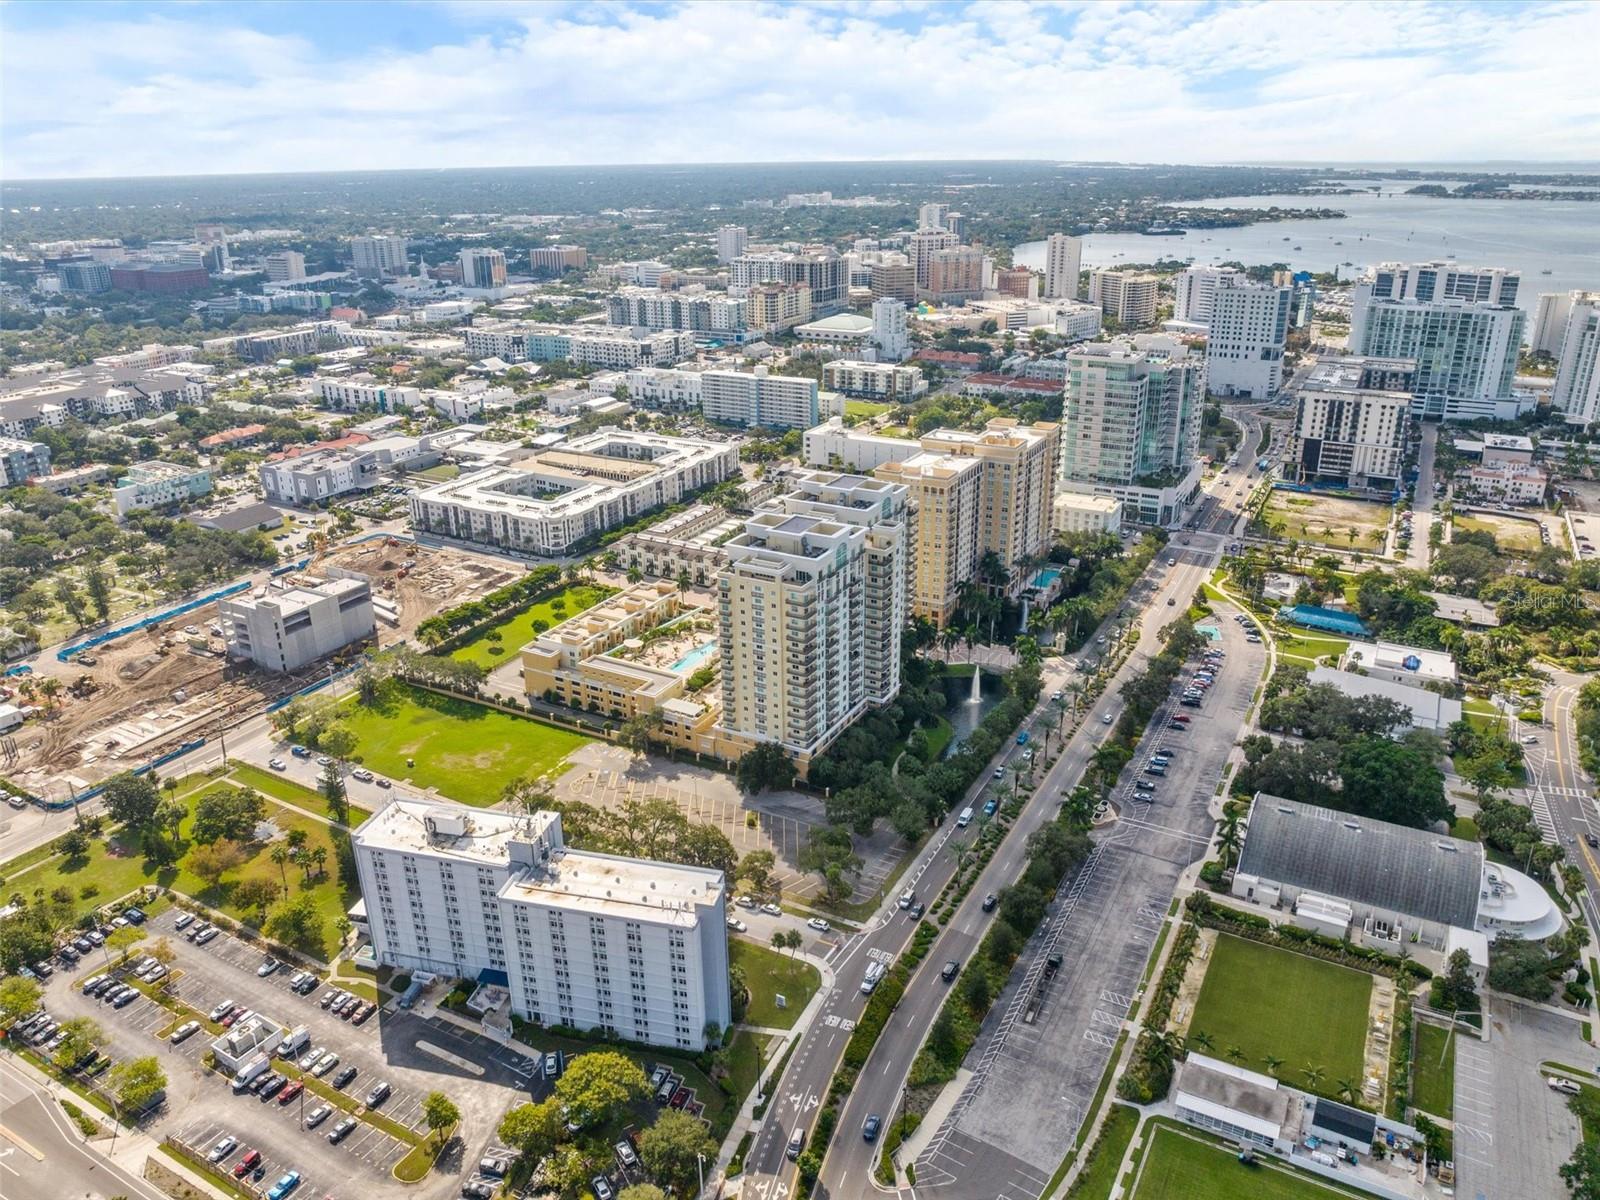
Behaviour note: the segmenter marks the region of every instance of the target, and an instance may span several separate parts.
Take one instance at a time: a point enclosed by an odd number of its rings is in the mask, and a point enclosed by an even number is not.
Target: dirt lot
[[[1345,498],[1276,490],[1269,504],[1267,514],[1268,520],[1284,525],[1282,537],[1348,549],[1352,547],[1370,552],[1382,543],[1373,535],[1388,528],[1392,509],[1386,505]]]
[[[1509,553],[1525,557],[1535,554],[1542,546],[1538,521],[1532,517],[1524,518],[1509,516],[1472,508],[1455,516],[1454,525],[1457,530],[1482,530],[1492,534],[1501,548]]]
[[[64,800],[67,788],[82,788],[141,763],[190,738],[214,734],[219,727],[320,676],[321,666],[290,676],[273,675],[246,665],[228,664],[214,627],[217,606],[212,605],[94,649],[94,665],[58,663],[47,655],[37,671],[60,679],[59,709],[51,719],[29,723],[14,736],[18,759],[5,767],[7,776],[42,795]],[[408,556],[409,544],[389,546],[377,541],[334,551],[323,563],[370,575],[377,597],[398,603],[398,623],[378,619],[379,645],[390,644],[410,634],[427,616],[505,585],[519,573],[512,566],[451,549],[420,548]]]

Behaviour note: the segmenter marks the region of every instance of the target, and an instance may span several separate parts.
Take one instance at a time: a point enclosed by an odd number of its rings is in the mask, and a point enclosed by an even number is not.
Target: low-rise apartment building
[[[823,370],[823,386],[847,396],[893,403],[905,403],[927,392],[927,383],[920,369],[914,366],[841,359],[825,363]]]
[[[113,489],[113,501],[119,518],[132,511],[171,507],[183,504],[207,494],[213,489],[210,469],[154,460],[131,465]]]
[[[50,449],[45,443],[0,437],[0,487],[16,487],[35,477],[46,476],[50,473]]]
[[[304,507],[326,502],[349,493],[368,490],[380,484],[382,467],[377,455],[363,447],[313,452],[260,465],[258,475],[268,502]]]

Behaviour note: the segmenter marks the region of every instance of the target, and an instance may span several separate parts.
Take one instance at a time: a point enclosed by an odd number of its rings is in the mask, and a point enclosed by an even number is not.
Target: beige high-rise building
[[[905,618],[906,490],[884,480],[820,471],[800,477],[798,490],[746,520],[744,531],[724,546],[731,562],[718,576],[722,694],[719,734],[738,743],[779,742],[802,770],[872,704],[886,703],[900,690],[898,637]]]
[[[1090,275],[1089,301],[1100,306],[1103,313],[1114,317],[1126,327],[1148,326],[1154,321],[1158,302],[1159,278],[1152,274],[1096,268]]]
[[[1059,443],[1059,427],[1045,421],[1026,426],[1010,418],[992,420],[982,432],[943,429],[932,431],[920,440],[922,452],[899,462],[882,463],[875,472],[879,478],[907,484],[917,510],[911,611],[944,626],[955,612],[961,584],[976,576],[984,554],[994,552],[1005,570],[1003,593],[1014,598],[1029,583],[1020,567],[1024,560],[1043,554],[1052,540],[1051,521]]]
[[[873,263],[870,268],[870,288],[874,300],[893,299],[909,304],[915,302],[916,280],[915,267],[908,263]]]

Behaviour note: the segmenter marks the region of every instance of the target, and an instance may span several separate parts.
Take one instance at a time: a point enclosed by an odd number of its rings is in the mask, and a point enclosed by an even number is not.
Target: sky
[[[8,179],[365,169],[622,163],[1010,158],[1155,162],[1594,162],[1600,159],[1600,88],[1595,85],[1600,3],[1327,2],[1199,3],[841,0],[775,4],[720,0],[680,3],[367,2],[141,3],[0,2],[0,173]]]

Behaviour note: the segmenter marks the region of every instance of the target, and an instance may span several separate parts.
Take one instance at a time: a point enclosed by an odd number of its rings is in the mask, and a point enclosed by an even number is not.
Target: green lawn
[[[1463,714],[1470,723],[1481,728],[1488,728],[1503,725],[1505,721],[1505,714],[1497,707],[1484,698],[1468,697],[1462,701]]]
[[[1412,1073],[1413,1085],[1412,1103],[1435,1116],[1450,1120],[1453,1116],[1455,1046],[1449,1030],[1419,1021],[1416,1026],[1416,1050]]]
[[[536,621],[548,628],[582,612],[614,593],[615,589],[595,584],[573,584],[522,611],[506,617],[487,627],[479,637],[455,650],[451,656],[457,660],[471,662],[491,669],[504,663],[522,647],[537,636]]]
[[[729,938],[730,964],[743,970],[752,997],[744,1020],[749,1024],[777,1028],[791,1028],[820,984],[820,973],[810,963],[743,938]],[[785,996],[786,1008],[778,1009],[775,998],[779,993]]]
[[[1298,1087],[1304,1084],[1303,1068],[1309,1063],[1322,1067],[1324,1074],[1315,1092],[1336,1096],[1340,1079],[1361,1086],[1365,1032],[1372,981],[1368,974],[1310,957],[1224,934],[1218,940],[1204,979],[1189,1030],[1191,1047],[1197,1033],[1209,1034],[1214,1046],[1202,1052],[1224,1059],[1232,1046],[1244,1053],[1243,1066],[1262,1071],[1269,1053],[1284,1061],[1278,1075]]]
[[[844,415],[865,418],[871,418],[890,411],[895,406],[884,403],[876,403],[862,400],[846,399],[844,406]]]
[[[434,481],[448,481],[457,478],[460,473],[460,468],[455,464],[441,464],[423,469],[414,473],[419,476]]]
[[[411,688],[401,688],[394,699],[373,709],[349,703],[343,719],[358,739],[355,758],[370,769],[423,788],[433,788],[462,803],[482,807],[496,803],[506,783],[521,777],[552,774],[559,770],[569,754],[592,739],[460,699]]]
[[[332,818],[321,792],[307,788],[272,771],[264,770],[247,763],[232,761],[227,775],[240,785],[252,787],[264,795]],[[361,824],[371,814],[365,809],[350,803],[347,824],[352,828]]]
[[[1118,1104],[1113,1106],[1093,1149],[1093,1158],[1079,1175],[1067,1195],[1069,1200],[1107,1200],[1118,1178],[1118,1168],[1138,1126],[1138,1110],[1128,1105]]]
[[[299,868],[287,863],[282,870],[269,859],[265,843],[248,846],[250,857],[240,870],[229,873],[215,890],[185,868],[183,857],[190,847],[188,836],[194,806],[206,789],[198,789],[184,798],[192,815],[179,824],[178,859],[174,865],[160,866],[145,858],[139,842],[120,833],[93,842],[85,859],[69,861],[58,854],[18,873],[9,863],[0,867],[9,888],[29,894],[39,886],[49,892],[63,885],[80,897],[87,886],[98,890],[82,901],[84,907],[103,904],[146,885],[167,886],[241,921],[257,924],[257,913],[240,909],[230,899],[238,881],[264,877],[287,886],[290,896],[308,892],[315,898],[323,923],[324,950],[332,950],[335,921],[355,899],[354,893],[347,895],[338,881],[336,856],[327,824],[267,801],[267,818],[286,835],[293,830],[304,830],[307,849],[323,848],[327,853],[323,874],[308,882]]]
[[[728,1081],[733,1090],[734,1103],[742,1104],[743,1099],[755,1085],[763,1067],[771,1065],[771,1047],[778,1039],[769,1035],[760,1035],[748,1030],[739,1030],[728,1045]]]
[[[1318,1200],[1363,1195],[1321,1182],[1318,1178],[1273,1165],[1260,1158],[1254,1167],[1238,1163],[1235,1150],[1217,1143],[1201,1141],[1162,1124],[1147,1124],[1147,1139],[1131,1196],[1133,1200]]]
[[[1316,665],[1323,657],[1340,655],[1350,643],[1347,639],[1295,629],[1282,625],[1276,625],[1273,631],[1280,658],[1308,668]]]

